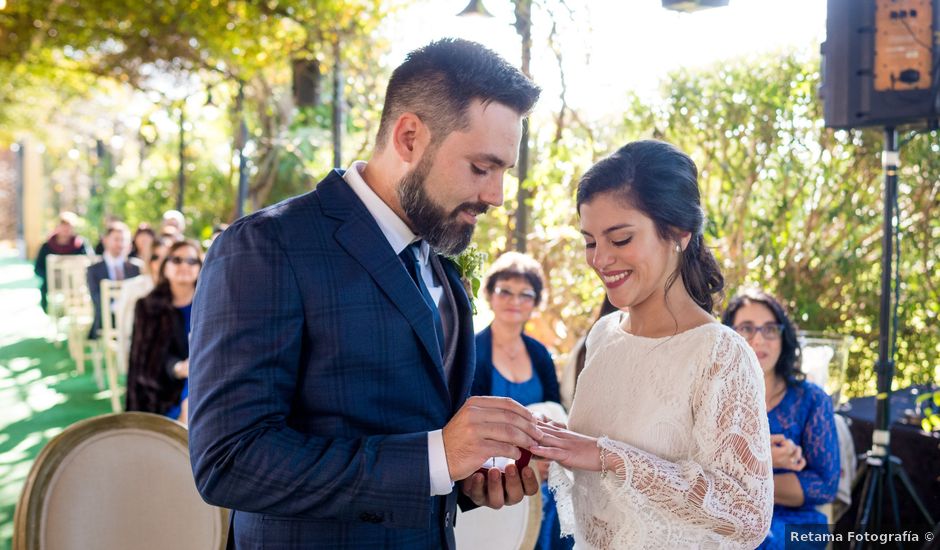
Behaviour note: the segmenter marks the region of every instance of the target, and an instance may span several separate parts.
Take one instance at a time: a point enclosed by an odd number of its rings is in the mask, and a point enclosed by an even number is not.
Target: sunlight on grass
[[[32,266],[28,265],[17,265],[15,266],[6,266],[0,273],[0,285],[9,284],[19,282],[30,282],[34,276],[34,272]]]
[[[42,373],[39,371],[34,369],[30,370],[24,371],[14,376],[17,386],[21,387],[25,387],[38,380],[42,377]]]
[[[39,359],[27,357],[16,357],[7,362],[9,370],[15,372],[19,372],[38,365],[39,363]]]
[[[31,388],[27,397],[27,403],[34,413],[42,412],[47,410],[66,401],[66,397],[52,389],[41,385],[36,385]]]

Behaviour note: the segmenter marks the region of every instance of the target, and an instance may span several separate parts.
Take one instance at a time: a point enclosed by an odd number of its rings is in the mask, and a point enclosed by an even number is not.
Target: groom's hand
[[[521,474],[515,464],[508,464],[504,474],[497,468],[490,468],[486,474],[477,472],[462,482],[462,490],[477,505],[498,509],[505,505],[514,505],[521,501],[524,497],[533,495],[539,491],[539,482],[531,466],[523,467]]]
[[[444,428],[442,434],[446,459],[451,480],[462,480],[471,476],[489,457],[498,456],[517,459],[521,456],[521,448],[526,449],[536,445],[543,435],[538,428],[536,419],[530,411],[512,399],[501,397],[485,397],[477,396],[470,398]]]

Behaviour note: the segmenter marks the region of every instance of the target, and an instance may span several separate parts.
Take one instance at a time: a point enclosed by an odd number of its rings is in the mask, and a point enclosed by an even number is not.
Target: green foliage
[[[326,82],[339,52],[345,81],[344,162],[366,156],[378,125],[382,90],[388,72],[377,61],[388,45],[374,32],[379,21],[404,0],[158,0],[102,0],[97,2],[12,0],[0,14],[0,144],[15,139],[19,131],[33,132],[46,146],[53,191],[50,209],[73,195],[95,226],[105,214],[117,214],[132,223],[158,220],[162,211],[175,205],[178,136],[173,123],[182,104],[192,125],[187,139],[185,212],[192,220],[193,236],[233,217],[237,170],[231,160],[239,114],[234,100],[241,83],[249,135],[250,207],[260,207],[306,191],[332,166],[330,120],[333,98]],[[708,219],[706,236],[727,277],[727,298],[744,284],[757,284],[782,297],[802,329],[853,335],[846,394],[856,395],[873,391],[879,307],[883,177],[880,164],[881,132],[825,130],[817,90],[820,78],[817,53],[809,50],[728,60],[700,71],[678,70],[666,77],[657,99],[628,95],[609,117],[587,124],[572,117],[533,121],[532,165],[524,185],[531,193],[529,252],[541,262],[548,278],[540,318],[555,339],[545,342],[564,354],[589,326],[604,291],[585,263],[574,194],[579,177],[599,158],[631,140],[653,137],[674,143],[695,158]],[[936,132],[914,139],[900,152],[900,297],[896,385],[937,382],[940,362],[940,268],[940,140]],[[151,91],[153,109],[134,113],[133,139],[140,147],[123,156],[114,151],[114,167],[80,166],[97,140],[108,141],[96,126],[119,127],[129,123],[118,115],[131,90]],[[510,247],[518,180],[506,177],[506,205],[481,218],[474,240],[480,252],[493,259]],[[290,61],[296,58],[317,60],[323,77],[320,105],[297,110],[290,99]],[[214,101],[228,114],[213,122],[200,107],[211,85]],[[89,198],[68,192],[69,179],[90,179],[94,192]],[[116,97],[108,107],[92,100]]]
[[[700,71],[677,71],[665,78],[661,98],[651,101],[629,96],[622,120],[586,133],[566,129],[561,140],[548,146],[534,167],[535,195],[530,252],[542,261],[553,288],[544,316],[565,322],[567,332],[556,331],[563,346],[590,324],[589,313],[602,297],[602,289],[585,267],[573,196],[577,178],[599,156],[637,138],[656,138],[671,142],[690,154],[699,166],[701,188],[708,217],[706,239],[721,264],[726,278],[727,300],[743,284],[759,285],[781,297],[802,329],[857,336],[849,358],[847,394],[851,396],[874,391],[879,306],[883,175],[880,164],[881,133],[877,131],[836,132],[824,128],[818,95],[819,71],[817,58],[795,53],[729,61]],[[940,355],[940,326],[936,321],[940,301],[936,285],[937,259],[940,255],[940,223],[935,213],[940,200],[940,146],[936,132],[914,139],[902,152],[900,205],[901,249],[901,296],[896,385],[936,381]],[[595,152],[593,143],[603,143],[606,150]]]
[[[940,408],[940,391],[917,396],[916,405],[918,409],[923,417],[921,424],[925,432],[940,432],[940,414],[937,413]]]

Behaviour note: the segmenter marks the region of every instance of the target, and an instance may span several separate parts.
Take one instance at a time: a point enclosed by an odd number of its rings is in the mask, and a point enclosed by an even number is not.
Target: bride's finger
[[[570,441],[564,438],[551,434],[546,434],[542,436],[544,437],[539,441],[539,445],[543,447],[558,448],[566,448],[570,447]]]
[[[553,428],[565,430],[567,429],[567,424],[548,419],[543,417],[538,422],[539,427]]]
[[[545,459],[557,461],[565,461],[570,455],[569,451],[555,447],[548,447],[540,445],[528,448],[535,456]]]

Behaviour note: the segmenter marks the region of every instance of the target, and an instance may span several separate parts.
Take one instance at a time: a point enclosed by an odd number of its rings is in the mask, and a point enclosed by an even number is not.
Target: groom
[[[439,255],[459,254],[470,242],[478,214],[502,203],[503,174],[516,163],[522,120],[539,96],[538,87],[489,49],[463,40],[442,40],[410,53],[389,81],[375,148],[368,162],[355,162],[347,171],[333,170],[314,190],[238,220],[214,242],[201,274],[194,303],[190,388],[190,452],[197,488],[208,502],[234,510],[229,542],[238,548],[453,548],[457,494],[476,504],[497,507],[515,503],[539,490],[532,468],[473,474],[490,455],[515,457],[542,437],[531,414],[513,400],[468,396],[473,375],[474,342],[470,303],[453,262]]]

